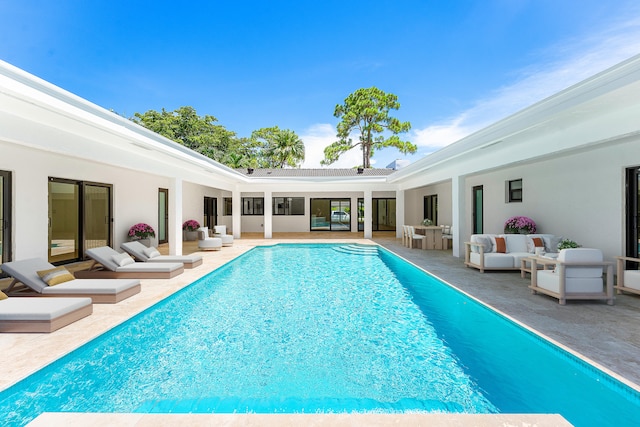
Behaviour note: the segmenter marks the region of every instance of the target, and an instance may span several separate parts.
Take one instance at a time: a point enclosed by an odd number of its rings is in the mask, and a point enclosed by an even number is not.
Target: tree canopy
[[[217,119],[210,115],[199,116],[193,107],[185,106],[172,111],[167,111],[163,108],[160,112],[154,110],[150,110],[144,113],[135,113],[131,120],[149,129],[223,164],[233,168],[255,167],[266,168],[281,168],[287,166],[299,166],[304,159],[304,145],[301,139],[291,130],[282,130],[277,127],[265,128],[253,132],[250,138],[238,137],[235,132],[228,130],[223,126],[217,123]]]
[[[256,141],[262,149],[262,157],[263,167],[272,168],[299,167],[304,160],[305,156],[305,148],[303,143],[296,133],[288,129],[282,130],[276,126],[274,127],[264,128],[254,131],[251,138]]]
[[[363,157],[362,167],[370,168],[370,160],[375,151],[387,147],[394,147],[398,149],[404,154],[417,152],[417,148],[413,143],[401,140],[398,134],[409,131],[411,127],[410,122],[402,122],[398,119],[389,115],[390,110],[398,110],[400,106],[396,95],[387,93],[375,87],[358,89],[347,97],[343,104],[335,106],[334,117],[343,119],[337,126],[337,134],[338,140],[325,148],[324,152],[325,157],[320,164],[329,165],[338,160],[341,155],[355,147],[361,146]],[[354,142],[351,138],[351,133],[357,130],[360,134],[358,141]],[[384,134],[392,133],[387,138]]]

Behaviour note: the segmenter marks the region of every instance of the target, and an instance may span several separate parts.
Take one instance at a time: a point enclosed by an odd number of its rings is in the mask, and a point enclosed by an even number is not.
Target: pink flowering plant
[[[182,229],[186,231],[196,231],[200,226],[200,224],[195,220],[188,220],[184,222],[182,226]]]
[[[131,238],[136,240],[149,238],[150,237],[155,237],[155,232],[153,228],[149,225],[145,223],[138,223],[133,226],[129,229],[128,236]]]
[[[514,216],[507,219],[504,224],[504,232],[508,234],[516,234],[520,233],[525,234],[531,234],[535,233],[537,229],[535,222],[531,219],[527,217],[523,216]]]

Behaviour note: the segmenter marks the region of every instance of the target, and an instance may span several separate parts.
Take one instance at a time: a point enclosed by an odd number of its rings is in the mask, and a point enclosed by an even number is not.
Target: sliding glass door
[[[350,206],[351,202],[350,199],[311,199],[311,220],[310,231],[351,231],[351,226],[350,216],[351,212]]]
[[[105,246],[111,246],[111,220],[112,216],[111,201],[111,186],[102,184],[88,183],[84,183],[82,192],[83,200],[83,223],[84,227],[83,234],[84,240],[83,251],[87,249]]]
[[[158,244],[168,243],[168,189],[160,188],[158,194]]]
[[[11,250],[12,246],[11,233],[11,186],[11,172],[5,171],[0,171],[0,264],[11,261]]]
[[[81,260],[86,249],[104,246],[111,246],[112,242],[111,236],[112,200],[110,185],[54,178],[49,178],[49,201],[48,205],[49,213],[49,246],[48,257],[50,263],[61,264]]]
[[[637,258],[640,252],[640,167],[635,167],[626,169],[626,194],[625,225],[625,237],[626,245],[625,256]],[[637,268],[637,264],[628,263],[627,268]]]

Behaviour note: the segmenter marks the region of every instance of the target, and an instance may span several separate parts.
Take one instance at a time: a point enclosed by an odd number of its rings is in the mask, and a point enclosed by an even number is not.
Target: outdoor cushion
[[[489,236],[487,235],[472,235],[471,238],[471,242],[477,243],[482,245],[485,253],[493,251],[492,250],[492,242]],[[476,246],[471,246],[471,251],[474,252],[478,253],[479,251],[478,247]]]
[[[485,253],[484,258],[484,266],[487,268],[514,268],[514,258],[511,254],[497,253]],[[476,263],[480,262],[478,254],[478,259]]]
[[[132,264],[135,262],[127,253],[122,253],[120,254],[112,255],[112,259],[119,267],[123,267],[127,265]]]
[[[160,252],[154,247],[143,248],[143,253],[150,259],[154,258],[160,255]]]
[[[504,237],[506,241],[506,248],[508,253],[527,253],[527,236],[520,234],[506,234],[501,237]]]
[[[623,274],[624,274],[624,286],[630,288],[640,290],[640,270],[625,270]]]
[[[56,267],[56,268],[38,271],[37,273],[40,278],[50,286],[54,286],[75,279],[75,277],[64,267]]]
[[[16,298],[9,298],[0,302],[0,321],[50,321],[91,304],[91,298],[41,298],[37,297],[31,298]]]

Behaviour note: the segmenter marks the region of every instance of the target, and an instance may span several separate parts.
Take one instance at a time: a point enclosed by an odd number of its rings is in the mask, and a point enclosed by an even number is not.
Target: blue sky
[[[213,114],[222,125],[242,136],[249,136],[253,130],[274,125],[294,130],[305,142],[307,157],[304,167],[319,167],[323,148],[335,140],[337,119],[333,117],[334,107],[359,88],[374,86],[398,96],[401,108],[393,115],[413,125],[406,138],[419,146],[418,153],[405,158],[415,160],[640,52],[640,3],[636,0],[598,0],[332,1],[202,1],[0,0],[0,59],[25,70],[101,106],[129,117],[136,112],[194,106],[200,115]],[[383,150],[373,156],[374,167],[383,167],[402,155],[396,150]],[[361,163],[361,152],[356,148],[332,167],[352,167]]]

